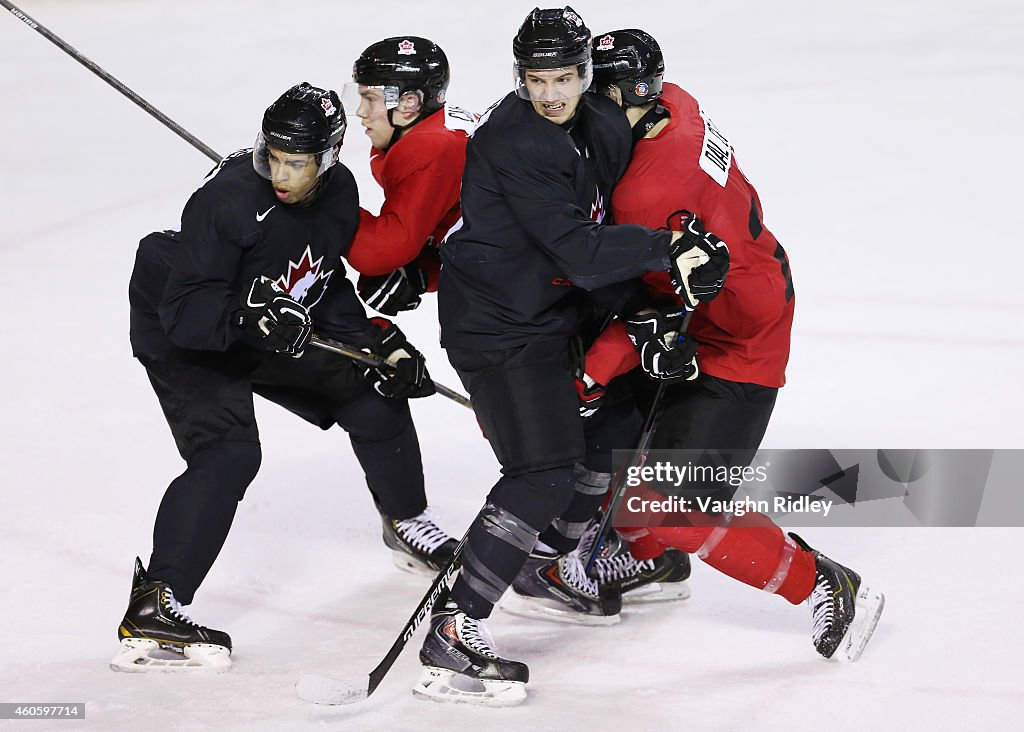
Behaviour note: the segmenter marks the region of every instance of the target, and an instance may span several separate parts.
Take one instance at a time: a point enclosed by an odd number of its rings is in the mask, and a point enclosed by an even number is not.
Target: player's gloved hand
[[[435,387],[427,371],[423,355],[409,343],[397,325],[383,318],[372,318],[371,322],[381,331],[373,337],[368,349],[372,353],[382,358],[395,368],[367,368],[364,372],[364,376],[374,389],[383,396],[394,398],[415,398],[429,396],[435,393]]]
[[[579,412],[581,417],[587,418],[594,415],[602,404],[605,393],[605,386],[596,382],[592,377],[584,373],[576,378],[575,383],[579,399]]]
[[[698,303],[713,300],[721,290],[730,267],[730,256],[726,243],[712,233],[706,232],[695,214],[682,210],[669,215],[666,224],[668,229],[682,234],[675,238],[670,247],[671,277],[675,290],[688,310],[693,310]]]
[[[242,295],[242,308],[235,313],[235,324],[255,335],[260,345],[268,350],[300,357],[312,334],[312,322],[309,311],[270,281],[262,277],[257,277]]]
[[[382,314],[393,316],[402,311],[413,310],[421,304],[421,297],[427,290],[427,276],[423,268],[414,263],[410,263],[386,275],[376,276],[360,275],[357,284],[357,290],[360,297],[365,303]]]
[[[696,343],[680,332],[685,312],[680,308],[660,312],[653,310],[643,311],[625,320],[627,334],[640,355],[642,368],[650,378],[665,381],[687,381],[695,379],[699,373]]]

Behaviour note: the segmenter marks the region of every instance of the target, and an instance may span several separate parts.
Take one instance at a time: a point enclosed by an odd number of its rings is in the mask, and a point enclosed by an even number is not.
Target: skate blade
[[[420,699],[444,703],[461,703],[492,707],[506,707],[520,705],[526,698],[525,682],[477,679],[448,669],[430,666],[425,666],[419,679],[412,689],[413,695]]]
[[[885,600],[884,594],[862,584],[855,601],[855,614],[854,619],[840,644],[840,660],[852,663],[859,658],[873,633],[884,608]]]
[[[686,581],[666,583],[652,583],[623,593],[622,598],[623,605],[635,605],[687,600],[691,597],[692,591]]]
[[[433,568],[421,561],[400,550],[392,550],[392,560],[396,567],[405,572],[418,576],[427,577],[432,579],[436,577],[439,571]]]
[[[613,625],[621,621],[619,614],[606,616],[585,614],[562,605],[555,606],[556,601],[523,596],[510,589],[498,605],[504,612],[522,617],[535,618],[555,622],[589,626],[604,626]]]
[[[162,649],[157,641],[147,639],[127,638],[121,640],[121,651],[109,662],[112,671],[132,673],[200,671],[218,673],[227,670],[231,665],[230,651],[223,646],[211,644],[193,644],[185,646],[182,653],[172,652]]]

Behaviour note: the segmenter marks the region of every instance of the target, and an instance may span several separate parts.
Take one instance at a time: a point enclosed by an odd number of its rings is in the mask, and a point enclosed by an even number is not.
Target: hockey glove
[[[586,374],[576,378],[575,383],[579,399],[579,412],[581,417],[585,418],[593,416],[601,406],[605,393],[605,386],[596,382],[593,378]]]
[[[357,289],[360,298],[368,305],[382,314],[393,316],[399,312],[413,310],[421,304],[421,295],[427,291],[427,277],[424,269],[415,263],[410,263],[388,274],[380,276],[361,275],[358,280]]]
[[[235,323],[243,329],[255,335],[260,345],[268,350],[300,357],[312,334],[312,320],[307,309],[284,292],[269,280],[257,276],[242,297],[242,308],[236,312]]]
[[[675,239],[670,248],[670,273],[674,288],[688,310],[693,310],[698,303],[713,300],[722,289],[730,264],[730,256],[726,243],[712,233],[706,232],[695,215],[687,211],[677,211],[670,215],[666,223],[668,229],[681,232],[681,236]]]
[[[640,355],[642,369],[652,379],[672,382],[694,380],[698,374],[696,342],[679,332],[685,313],[681,308],[668,311],[646,311],[626,319],[627,334]]]
[[[391,364],[395,368],[367,368],[364,372],[364,376],[374,389],[383,396],[393,398],[415,398],[429,396],[435,393],[435,387],[427,371],[423,355],[410,344],[398,326],[383,318],[374,318],[370,321],[381,330],[373,337],[368,350]]]

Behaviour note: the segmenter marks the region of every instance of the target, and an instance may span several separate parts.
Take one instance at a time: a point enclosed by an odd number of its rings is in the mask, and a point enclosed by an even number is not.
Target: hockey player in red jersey
[[[622,30],[594,36],[594,89],[619,103],[634,132],[635,145],[629,168],[615,189],[611,203],[615,221],[684,231],[693,238],[724,238],[731,256],[729,275],[719,295],[694,310],[687,335],[696,341],[701,372],[684,380],[668,379],[663,416],[652,443],[655,449],[715,450],[735,465],[749,465],[763,437],[780,387],[784,384],[794,306],[794,293],[787,254],[763,223],[759,197],[736,163],[732,146],[691,95],[675,85],[663,82],[664,62],[656,40],[641,30]],[[694,553],[727,575],[798,604],[808,599],[812,607],[812,636],[815,647],[825,658],[837,653],[855,661],[868,640],[884,604],[884,596],[863,584],[859,575],[815,551],[795,535],[786,536],[766,515],[751,513],[740,516],[690,516],[689,526],[622,529],[637,563],[652,560],[668,548]],[[679,330],[682,318],[679,299],[691,311],[697,304],[685,289],[677,296],[667,278],[656,272],[643,277],[655,306],[604,332],[589,352],[580,398],[589,397],[591,408],[604,383],[638,365],[655,380],[663,377],[643,354],[645,345],[662,346],[664,336]],[[676,210],[683,201],[689,212]]]
[[[343,91],[347,108],[355,110],[371,142],[370,165],[373,176],[383,189],[386,198],[377,216],[361,208],[359,228],[346,258],[359,273],[358,292],[367,304],[388,316],[418,307],[422,293],[436,290],[440,260],[436,249],[460,215],[459,199],[467,136],[476,120],[473,114],[444,103],[451,70],[440,46],[422,37],[402,36],[384,39],[366,48],[353,65],[353,81]]]

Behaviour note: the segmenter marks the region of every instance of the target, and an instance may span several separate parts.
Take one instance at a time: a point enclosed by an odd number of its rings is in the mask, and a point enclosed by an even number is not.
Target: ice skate
[[[623,605],[653,603],[687,599],[692,595],[687,581],[691,568],[689,556],[685,552],[669,549],[653,559],[637,561],[626,547],[612,557],[596,559],[592,571],[602,588],[614,588],[621,592]]]
[[[450,601],[432,614],[429,629],[420,652],[420,660],[424,667],[420,678],[413,689],[413,694],[419,698],[441,702],[469,703],[486,706],[511,706],[519,704],[526,699],[525,686],[529,679],[529,668],[523,663],[502,658],[496,652],[493,641],[482,620],[469,617]]]
[[[598,580],[599,586],[611,588],[621,592],[623,605],[641,604],[688,599],[692,593],[687,581],[691,571],[690,558],[686,553],[670,548],[654,559],[637,561],[630,552],[628,544],[611,528],[590,570],[590,575]],[[581,558],[589,557],[600,524],[595,521],[582,538],[578,552]]]
[[[447,564],[453,554],[458,542],[437,526],[428,508],[422,513],[412,518],[396,521],[381,513],[383,528],[383,538],[385,543],[393,552],[393,560],[396,566],[405,571],[432,577]]]
[[[506,593],[500,604],[502,609],[512,614],[555,621],[587,625],[610,625],[618,622],[622,599],[619,591],[615,587],[601,588],[595,580],[587,576],[578,554],[574,552],[566,555],[548,555],[535,552],[531,554],[515,579],[510,592]]]
[[[174,597],[172,589],[166,583],[148,580],[141,562],[137,557],[129,606],[117,632],[122,650],[110,661],[111,670],[126,672],[211,670],[224,671],[231,666],[231,640],[227,633],[201,626],[192,621]]]
[[[826,658],[831,658],[838,653],[838,658],[852,662],[858,659],[874,631],[884,606],[885,599],[883,594],[866,586],[858,574],[812,549],[797,534],[789,534],[805,550],[813,552],[816,564],[816,582],[808,601],[812,609],[812,640],[819,653]]]

